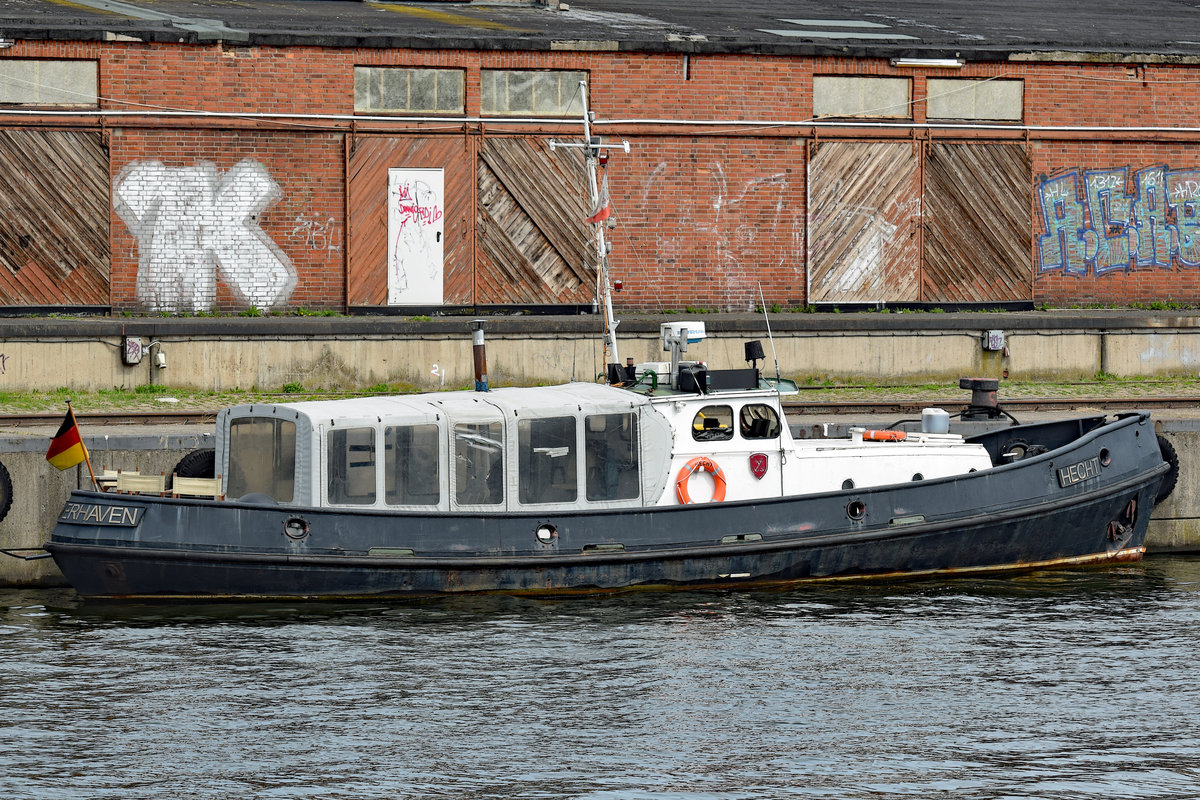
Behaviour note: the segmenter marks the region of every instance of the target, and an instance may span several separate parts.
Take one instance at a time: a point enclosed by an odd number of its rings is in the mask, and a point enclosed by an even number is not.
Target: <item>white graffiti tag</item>
[[[205,161],[193,167],[169,168],[156,161],[129,164],[114,181],[114,208],[139,242],[138,300],[152,311],[198,311],[210,309],[215,305],[217,271],[246,303],[263,309],[284,303],[297,282],[297,274],[289,259],[258,225],[258,215],[283,195],[262,164],[245,158],[221,177],[214,165]]]

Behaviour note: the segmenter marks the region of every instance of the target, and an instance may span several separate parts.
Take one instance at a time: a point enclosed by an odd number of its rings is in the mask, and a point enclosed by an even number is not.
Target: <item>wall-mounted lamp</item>
[[[963,59],[959,58],[896,58],[889,61],[893,67],[916,67],[950,69],[955,69],[963,67],[965,63]]]

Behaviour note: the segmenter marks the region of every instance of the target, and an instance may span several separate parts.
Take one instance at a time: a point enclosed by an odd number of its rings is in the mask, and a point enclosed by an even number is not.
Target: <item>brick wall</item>
[[[125,43],[83,44],[21,41],[5,57],[98,58],[104,109],[116,111],[202,110],[227,114],[296,114],[294,119],[185,118],[106,119],[113,183],[111,302],[118,309],[195,310],[162,303],[171,297],[170,236],[177,236],[194,264],[202,252],[219,263],[222,251],[256,252],[257,268],[280,271],[261,286],[217,264],[212,305],[229,311],[275,298],[284,307],[339,308],[345,304],[346,203],[345,150],[351,131],[352,106],[354,65],[461,67],[466,70],[466,115],[478,115],[480,68],[587,70],[591,74],[590,101],[600,120],[693,120],[700,124],[668,127],[647,122],[600,126],[602,134],[630,139],[633,152],[613,154],[609,174],[617,225],[611,233],[613,272],[626,286],[615,302],[623,308],[651,310],[695,307],[743,310],[757,305],[760,286],[768,307],[805,305],[807,150],[813,136],[863,138],[930,135],[924,131],[828,131],[768,124],[807,121],[812,109],[812,75],[900,75],[912,78],[913,122],[924,122],[925,72],[894,69],[884,60],[616,53],[546,53],[242,47]],[[1193,131],[1053,131],[1035,127],[1027,133],[962,133],[960,139],[1027,141],[1031,158],[1029,266],[1035,301],[1056,303],[1200,302],[1200,230],[1193,231],[1200,194],[1200,165]],[[928,72],[930,77],[1023,78],[1027,126],[1135,126],[1179,129],[1200,119],[1200,68],[1183,66],[1006,63]],[[357,130],[428,136],[480,136],[501,123],[440,125],[361,121]],[[270,201],[238,232],[227,214],[255,202],[247,196],[222,206],[218,199],[235,178]],[[173,192],[167,201],[135,200],[118,209],[121,186],[151,193],[148,166],[154,165]],[[195,210],[188,202],[211,206],[212,224],[173,227],[163,219]],[[157,284],[146,283],[147,259],[159,265]],[[189,282],[181,294],[207,291]],[[1054,236],[1068,236],[1056,256]],[[547,137],[553,132],[524,129],[530,136]],[[147,236],[159,244],[148,256]],[[1145,192],[1157,180],[1154,200]]]

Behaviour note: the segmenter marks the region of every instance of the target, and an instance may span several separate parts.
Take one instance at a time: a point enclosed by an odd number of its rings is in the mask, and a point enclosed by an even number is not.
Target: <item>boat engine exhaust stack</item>
[[[488,384],[484,335],[484,319],[476,319],[471,321],[471,328],[473,332],[473,359],[476,391],[485,392],[489,391]]]

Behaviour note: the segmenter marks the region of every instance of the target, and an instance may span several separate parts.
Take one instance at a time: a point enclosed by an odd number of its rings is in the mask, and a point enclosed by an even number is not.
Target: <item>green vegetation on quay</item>
[[[145,384],[134,389],[116,388],[91,392],[58,388],[54,390],[0,393],[0,414],[16,415],[61,412],[69,399],[78,413],[93,413],[175,411],[214,412],[226,406],[259,402],[282,402],[412,393],[420,390],[408,384],[379,384],[356,391],[325,391],[307,388],[300,383],[293,382],[271,389],[252,387],[244,390],[206,391]],[[1200,378],[1126,378],[1100,373],[1089,380],[1058,382],[1001,380],[1000,398],[1067,399],[1116,399],[1168,397],[1195,397],[1200,405]],[[952,383],[845,382],[813,379],[801,382],[799,400],[809,402],[920,400],[939,402],[959,402],[969,400],[969,393]],[[446,389],[465,389],[471,387],[464,385]]]

